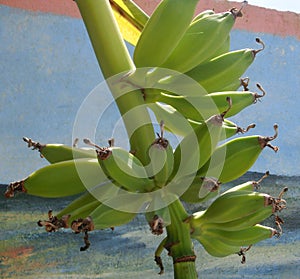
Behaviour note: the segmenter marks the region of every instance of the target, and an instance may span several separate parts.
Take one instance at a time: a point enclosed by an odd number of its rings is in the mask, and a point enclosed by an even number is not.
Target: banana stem
[[[174,279],[194,279],[198,277],[196,270],[195,261],[196,257],[194,251],[193,246],[190,235],[190,225],[186,222],[188,215],[179,199],[169,205],[169,209],[171,220],[171,224],[166,227],[167,233],[167,241],[165,247],[168,251],[170,256],[173,258],[174,274]]]
[[[76,0],[76,2],[82,17],[88,33],[97,59],[105,80],[119,74],[125,75],[135,70],[135,66],[131,58],[127,48],[123,40],[117,23],[108,0]],[[143,164],[148,164],[147,149],[155,138],[154,132],[150,117],[144,102],[143,95],[136,91],[131,91],[125,95],[119,96],[122,85],[121,78],[117,84],[108,82],[109,87],[121,114],[123,116],[134,108],[134,117],[122,117],[130,140],[130,148]],[[149,123],[142,126],[141,123]]]

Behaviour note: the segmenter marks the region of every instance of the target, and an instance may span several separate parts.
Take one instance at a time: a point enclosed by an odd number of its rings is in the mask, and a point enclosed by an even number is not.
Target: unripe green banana
[[[264,148],[267,146],[277,152],[279,148],[275,146],[272,146],[269,142],[273,140],[277,137],[278,133],[278,127],[275,123],[274,127],[275,131],[275,135],[271,137],[264,137],[256,135],[250,136],[246,136],[233,139],[224,143],[216,148],[209,161],[208,160],[198,172],[198,175],[205,176],[210,176],[215,177],[222,183],[229,182],[241,176],[249,170],[256,160]]]
[[[220,229],[226,231],[232,231],[243,230],[253,226],[259,223],[260,223],[272,215],[269,208],[265,207],[260,210],[257,211],[252,214],[239,219],[234,220],[229,222],[221,223],[210,223],[210,226],[212,226],[215,228]]]
[[[158,133],[158,138],[153,142],[149,148],[148,153],[150,160],[150,164],[148,167],[148,174],[151,178],[153,175],[155,183],[158,187],[162,187],[165,185],[173,170],[174,160],[173,148],[172,147],[168,140],[164,138],[164,123],[165,122],[161,121],[160,126],[160,131],[161,129],[160,136]]]
[[[181,135],[179,136],[184,136],[193,131],[193,126],[195,126],[194,123],[189,123],[189,121],[185,118],[175,109],[171,106],[156,102],[158,103],[154,103],[148,104],[148,106],[154,113],[156,117],[157,121],[164,120],[164,125],[166,129],[174,134]]]
[[[215,14],[216,13],[212,10],[208,9],[209,10],[205,10],[201,12],[194,17],[192,21],[192,23],[200,19],[209,15]]]
[[[69,214],[70,214],[79,208],[83,206],[94,202],[98,200],[88,191],[86,191],[81,195],[70,203],[56,215],[59,219],[63,216]],[[87,217],[85,216],[79,216],[82,217]]]
[[[236,90],[236,85],[232,88],[228,85],[235,84],[239,84],[239,79],[252,63],[254,61],[256,54],[264,49],[264,45],[262,41],[258,38],[255,40],[262,45],[262,48],[257,50],[246,48],[248,49],[244,49],[233,51],[228,52],[214,58],[204,63],[199,65],[188,71],[184,73],[202,85],[209,93],[213,92],[217,92],[227,90]]]
[[[269,176],[269,171],[268,171],[257,181],[250,181],[240,184],[229,189],[223,193],[223,194],[235,191],[241,191],[239,190],[245,191],[249,191],[251,192],[258,189],[260,186],[260,182],[268,176]]]
[[[205,212],[200,215],[196,214],[190,220],[191,227],[194,228],[201,226],[204,222],[213,223],[224,223],[229,222],[243,218],[261,210],[268,207],[270,216],[274,210],[273,204],[275,199],[266,194],[246,191],[241,190],[225,193],[220,196],[207,208]]]
[[[162,0],[159,4],[147,22],[143,30],[135,48],[133,57],[136,67],[143,67],[160,66],[165,61],[181,39],[192,21],[198,0]]]
[[[240,133],[244,134],[245,133],[249,131],[250,129],[255,128],[256,125],[253,123],[251,124],[246,128],[245,129],[238,126],[233,122],[227,119],[224,119],[222,128],[223,128],[222,136],[221,140],[224,140],[236,135]]]
[[[247,107],[257,102],[257,100],[265,95],[265,92],[261,85],[257,84],[258,88],[263,92],[261,95],[255,92],[245,91],[235,91],[217,92],[205,95],[199,94],[199,96],[183,96],[173,95],[165,92],[159,91],[155,97],[155,102],[160,102],[171,106],[184,116],[185,118],[200,122],[213,115],[223,112],[226,108],[228,104],[226,101],[227,97],[231,98],[232,102],[232,107],[226,116],[229,117],[235,115]],[[151,97],[145,99],[147,103],[152,102]]]
[[[212,256],[217,257],[225,257],[232,254],[238,254],[241,248],[238,246],[229,245],[220,240],[216,238],[213,239],[204,235],[198,234],[197,235],[191,234],[191,237],[199,241],[207,252]]]
[[[190,203],[199,203],[207,201],[218,196],[219,192],[220,183],[213,178],[209,178],[196,176],[192,183],[189,187],[183,194],[180,198],[184,201]]]
[[[70,160],[82,158],[96,158],[96,153],[94,149],[87,149],[72,147],[67,145],[61,144],[41,144],[38,142],[33,141],[29,138],[23,137],[23,140],[28,143],[28,147],[32,147],[33,150],[37,149],[40,153],[41,157],[44,157],[47,161],[51,163],[55,163]]]
[[[144,192],[149,191],[155,187],[153,179],[149,179],[146,170],[138,158],[131,153],[124,149],[119,147],[114,147],[111,139],[110,147],[103,148],[98,146],[94,144],[88,139],[84,139],[84,142],[97,148],[96,150],[99,163],[106,175],[121,186],[130,191],[135,192]]]
[[[175,175],[180,167],[181,170],[181,175],[185,176],[194,173],[206,163],[209,159],[213,153],[220,139],[222,128],[223,120],[228,111],[231,107],[231,100],[227,99],[229,104],[229,108],[221,114],[212,116],[201,125],[196,128],[189,134],[185,136],[176,148],[174,152],[174,166],[173,175]],[[193,145],[195,144],[195,138],[197,141],[197,148],[195,149]]]
[[[254,244],[258,242],[272,237],[280,234],[276,230],[270,227],[258,224],[243,230],[235,231],[227,231],[219,229],[213,228],[213,224],[209,224],[209,225],[203,228],[202,234],[206,234],[206,237],[211,239],[211,241],[218,239],[224,243],[228,245],[239,246],[248,246]]]
[[[13,197],[15,192],[24,192],[36,196],[53,198],[74,195],[83,192],[87,189],[91,188],[107,180],[106,176],[102,171],[97,159],[92,159],[82,158],[80,159],[65,161],[46,166],[32,173],[23,180],[11,183],[5,193],[6,197]]]
[[[90,213],[90,217],[91,217],[94,223],[95,229],[101,229],[112,228],[114,227],[123,225],[133,220],[133,219],[136,215],[136,213],[120,211],[112,208],[108,206],[105,204],[100,204],[94,211]]]
[[[261,85],[257,83],[257,87],[262,91],[261,95],[255,92],[245,91],[231,91],[217,92],[211,93],[202,98],[204,103],[206,98],[208,99],[212,99],[214,103],[219,110],[219,112],[221,112],[225,110],[227,106],[226,99],[226,97],[230,97],[232,101],[232,107],[226,116],[229,117],[237,114],[247,107],[255,103],[261,98],[265,96],[265,92]]]
[[[193,21],[178,44],[168,57],[165,62],[160,65],[160,67],[175,70],[179,72],[184,73],[192,69],[204,61],[213,57],[219,46],[225,42],[235,22],[236,16],[241,16],[241,12],[231,8],[231,11],[222,13],[216,13],[202,17],[195,21]]]

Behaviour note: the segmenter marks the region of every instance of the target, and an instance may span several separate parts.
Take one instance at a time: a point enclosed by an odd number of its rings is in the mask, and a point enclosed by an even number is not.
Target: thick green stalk
[[[102,72],[105,78],[111,77],[120,73],[127,73],[135,70],[135,67],[122,38],[108,0],[76,0],[86,27]],[[171,219],[171,223],[167,228],[167,240],[166,247],[169,251],[174,261],[174,279],[192,279],[197,278],[195,263],[195,256],[191,239],[189,225],[183,221],[189,216],[178,199],[169,206]],[[139,127],[132,135],[130,139],[131,148],[143,163],[148,163],[147,151],[149,146],[154,140],[155,136],[148,111],[144,105],[144,100],[138,89],[118,98],[117,97],[119,93],[116,86],[112,86],[112,92],[122,116],[132,109],[139,107],[133,117],[123,118],[126,129],[129,135],[133,127]],[[139,126],[141,120],[149,125]]]
[[[196,270],[195,261],[196,257],[194,252],[193,245],[190,235],[190,228],[189,224],[185,221],[188,217],[188,215],[184,208],[179,199],[169,205],[169,209],[171,220],[171,224],[166,227],[167,231],[167,242],[165,245],[166,249],[169,251],[169,255],[173,257],[174,275],[174,279],[193,279],[197,278],[197,274]]]
[[[94,51],[103,75],[107,79],[121,73],[127,73],[135,70],[135,67],[122,37],[120,31],[108,0],[76,0],[77,4],[89,35]],[[128,135],[134,126],[135,130],[130,139],[131,150],[134,151],[136,156],[145,164],[147,163],[147,150],[150,144],[154,141],[155,135],[151,124],[141,126],[141,123],[151,123],[149,114],[144,104],[143,96],[139,90],[130,92],[119,97],[119,89],[123,86],[120,81],[120,85],[110,86],[111,92],[116,102],[122,116],[131,109],[138,108],[134,113],[134,117],[123,118]]]

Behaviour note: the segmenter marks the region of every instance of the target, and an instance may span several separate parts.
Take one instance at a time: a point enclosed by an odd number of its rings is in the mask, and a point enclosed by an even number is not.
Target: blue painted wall
[[[78,109],[86,96],[97,84],[103,80],[84,26],[81,20],[62,16],[25,11],[4,6],[0,6],[0,53],[1,61],[0,68],[1,72],[0,79],[0,159],[1,163],[0,174],[0,183],[6,183],[23,178],[32,171],[45,164],[44,160],[38,158],[38,153],[28,150],[22,140],[23,136],[30,137],[43,143],[50,142],[58,142],[71,144],[73,124]],[[273,134],[273,123],[278,122],[280,137],[273,143],[280,147],[280,151],[276,154],[267,148],[251,170],[263,172],[268,169],[272,173],[284,175],[300,175],[300,144],[299,140],[300,128],[299,122],[300,114],[298,107],[300,100],[299,88],[300,58],[300,42],[292,37],[283,38],[268,34],[257,34],[244,31],[234,30],[232,34],[232,48],[257,47],[255,43],[255,37],[260,36],[266,44],[266,50],[259,54],[253,65],[246,75],[251,78],[251,89],[255,89],[255,83],[260,82],[266,90],[267,94],[262,101],[245,110],[236,120],[242,127],[254,122],[258,125],[253,132],[268,136]],[[119,116],[115,108],[114,115],[103,125],[108,125],[97,133],[98,142],[105,144],[107,138],[111,136],[109,128],[113,126]]]

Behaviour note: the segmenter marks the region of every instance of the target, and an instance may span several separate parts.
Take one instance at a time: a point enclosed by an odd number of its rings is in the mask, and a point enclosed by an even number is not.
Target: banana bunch
[[[285,189],[280,193],[278,198],[265,194],[252,191],[257,188],[259,184],[269,173],[267,172],[259,181],[249,181],[236,186],[226,191],[222,194],[204,211],[195,212],[188,220],[191,228],[191,236],[199,241],[204,247],[209,254],[219,257],[224,257],[228,255],[238,253],[241,246],[249,246],[263,240],[271,237],[275,235],[279,236],[281,232],[269,227],[258,224],[273,214],[286,208],[286,202],[282,197],[283,193],[288,189]]]
[[[207,14],[204,16],[197,19],[192,22],[175,48],[168,57],[166,61],[159,66],[163,68],[168,68],[179,72],[184,73],[192,69],[207,59],[212,58],[218,49],[215,45],[219,46],[225,43],[234,24],[237,17],[241,15],[241,11],[234,8],[227,12]]]

